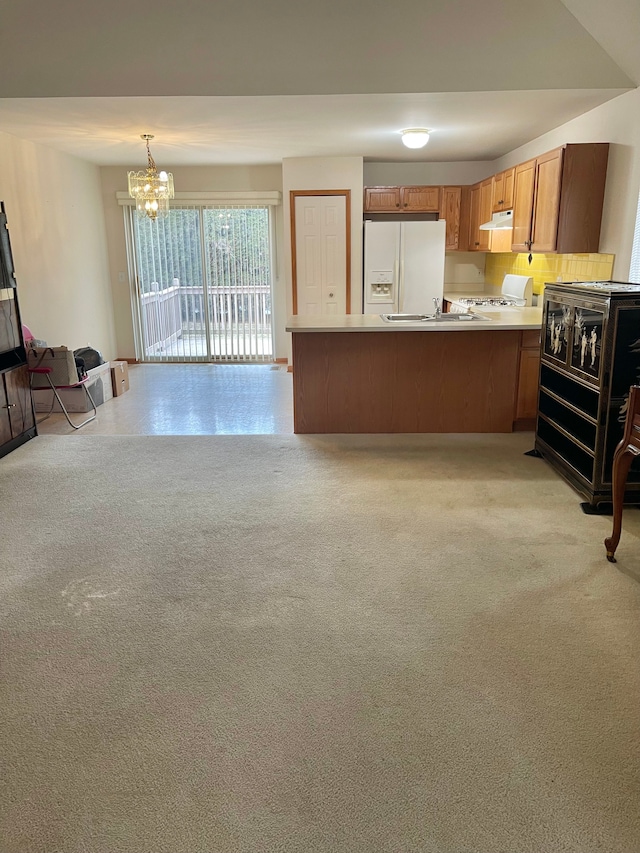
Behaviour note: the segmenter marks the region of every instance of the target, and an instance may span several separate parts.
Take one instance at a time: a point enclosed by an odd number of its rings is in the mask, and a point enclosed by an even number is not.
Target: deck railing
[[[252,355],[261,360],[271,354],[271,304],[270,288],[267,284],[258,286],[210,287],[207,292],[211,346],[214,357],[229,358],[236,356],[248,357]],[[145,351],[146,355],[159,355],[175,348],[177,340],[185,335],[205,338],[207,326],[205,307],[205,294],[201,286],[184,286],[175,278],[171,286],[161,289],[157,283],[152,283],[152,290],[141,295],[142,316]],[[180,350],[186,355],[188,347],[180,346]],[[198,355],[202,355],[202,347],[198,347]]]

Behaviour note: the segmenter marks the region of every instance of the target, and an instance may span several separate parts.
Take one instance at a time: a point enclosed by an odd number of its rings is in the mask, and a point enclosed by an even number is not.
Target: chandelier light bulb
[[[405,146],[411,149],[418,149],[424,147],[429,140],[429,130],[425,128],[408,128],[401,131],[402,141]]]

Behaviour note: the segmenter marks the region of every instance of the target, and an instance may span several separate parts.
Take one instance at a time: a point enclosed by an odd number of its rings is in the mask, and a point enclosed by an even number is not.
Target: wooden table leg
[[[629,468],[634,457],[638,455],[638,451],[635,447],[620,444],[616,450],[614,456],[612,468],[613,529],[611,537],[604,540],[608,561],[615,562],[615,551],[620,541],[624,498],[626,484]]]

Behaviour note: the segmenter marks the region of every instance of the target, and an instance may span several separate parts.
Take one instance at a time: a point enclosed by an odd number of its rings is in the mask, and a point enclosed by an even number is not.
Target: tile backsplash
[[[612,276],[614,254],[567,254],[563,255],[549,254],[533,254],[529,265],[528,254],[496,254],[487,254],[485,265],[485,283],[500,287],[505,273],[533,276],[533,292],[539,294],[543,291],[545,283],[560,281],[577,281],[610,280]]]

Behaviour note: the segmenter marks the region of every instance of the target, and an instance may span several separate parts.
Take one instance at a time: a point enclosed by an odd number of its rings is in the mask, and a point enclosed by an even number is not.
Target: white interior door
[[[295,196],[295,218],[296,288],[298,314],[322,314],[333,315],[346,313],[346,269],[347,243],[346,200],[344,196],[305,196]]]

